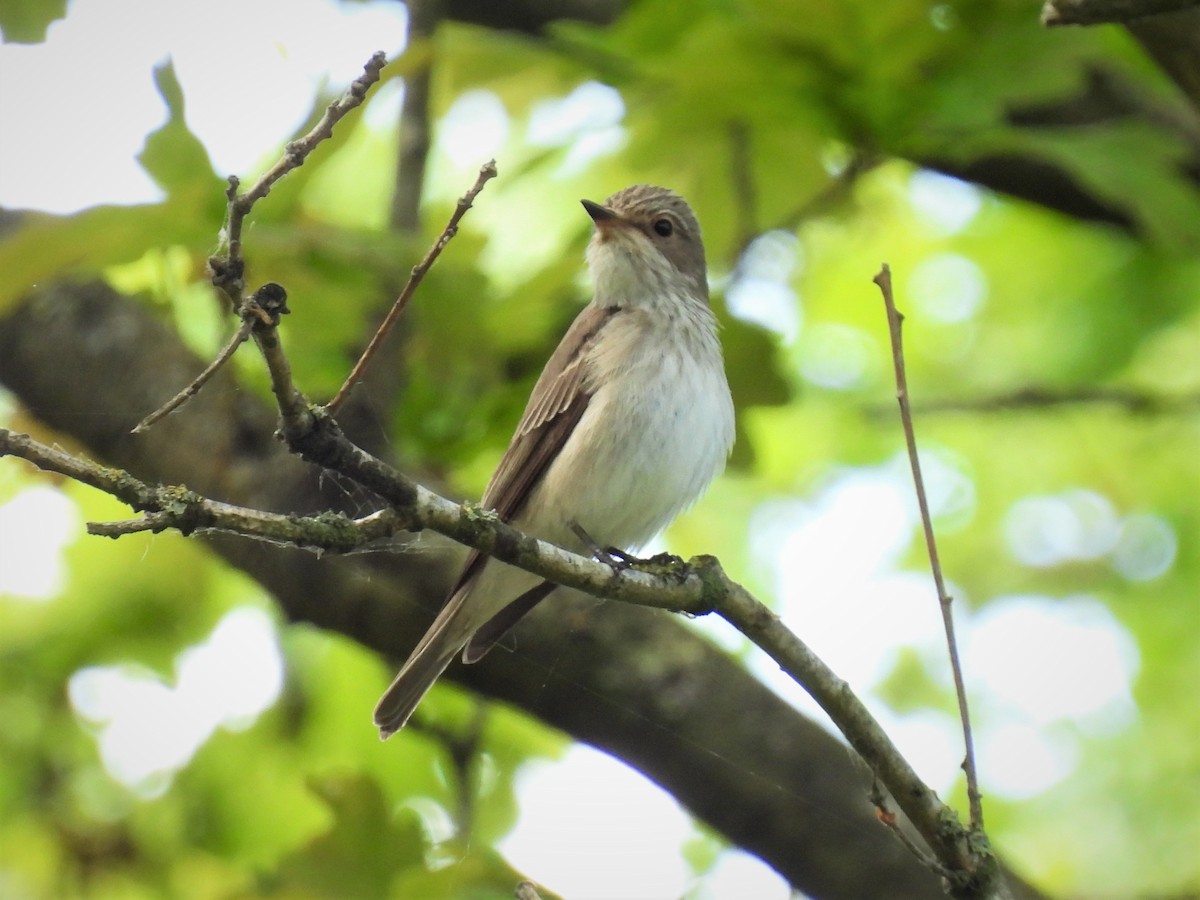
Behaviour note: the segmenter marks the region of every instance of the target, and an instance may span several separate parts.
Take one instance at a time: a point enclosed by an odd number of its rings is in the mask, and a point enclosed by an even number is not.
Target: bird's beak
[[[611,209],[607,207],[586,199],[581,201],[583,206],[596,225],[600,228],[604,228],[622,221],[621,216]]]

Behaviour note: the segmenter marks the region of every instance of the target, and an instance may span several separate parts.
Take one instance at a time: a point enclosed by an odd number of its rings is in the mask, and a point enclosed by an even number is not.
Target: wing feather
[[[534,387],[519,424],[484,493],[481,504],[497,513],[502,520],[509,521],[520,513],[534,488],[560,451],[586,409],[591,396],[587,379],[586,349],[606,323],[620,312],[618,308],[589,305],[579,314],[547,363]],[[487,559],[473,549],[466,559],[462,573],[447,596],[452,597],[473,579]]]

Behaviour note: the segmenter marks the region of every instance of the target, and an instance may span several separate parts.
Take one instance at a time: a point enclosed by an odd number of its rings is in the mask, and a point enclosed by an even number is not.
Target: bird
[[[514,434],[484,492],[481,504],[521,531],[578,553],[594,553],[598,547],[629,551],[642,547],[696,500],[723,469],[735,439],[734,409],[725,371],[717,321],[710,304],[704,248],[699,223],[687,201],[669,189],[641,184],[614,193],[603,204],[581,200],[595,227],[585,254],[594,296],[575,318],[538,378]],[[476,663],[524,616],[558,587],[553,583],[472,550],[436,618],[375,707],[374,722],[384,740],[403,727],[431,686],[460,652],[465,663]]]

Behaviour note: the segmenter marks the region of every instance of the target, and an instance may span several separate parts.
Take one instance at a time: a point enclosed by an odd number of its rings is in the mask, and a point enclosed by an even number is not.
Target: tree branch
[[[1041,20],[1044,26],[1089,25],[1105,23],[1124,23],[1146,17],[1200,6],[1200,0],[1047,0],[1042,9]]]
[[[291,383],[285,354],[274,324],[256,327],[280,408],[282,435],[290,448],[308,461],[346,476],[389,501],[393,515],[370,516],[363,525],[420,531],[427,528],[558,584],[601,597],[694,615],[716,612],[764,651],[814,697],[900,805],[948,875],[953,896],[965,898],[1006,897],[999,869],[981,831],[967,831],[930,788],[926,787],[858,698],[779,618],[726,575],[714,557],[697,557],[687,564],[664,555],[619,571],[524,534],[475,505],[458,505],[426,489],[347,440],[326,412],[310,407]],[[104,490],[118,490],[133,507],[158,514],[154,524],[180,523],[185,534],[198,527],[219,528],[223,520],[231,531],[303,546],[339,550],[360,544],[345,537],[359,530],[359,522],[281,517],[215,504],[181,488],[151,489],[129,476],[76,460],[63,461],[60,455],[27,439],[0,430],[0,455],[19,454],[28,460],[82,474],[86,483]],[[335,545],[322,544],[332,534]]]
[[[340,437],[332,420],[318,414],[310,420],[322,437],[300,440],[301,447],[321,446],[321,463],[349,476],[390,500],[392,508],[357,521],[326,514],[316,517],[279,516],[209,500],[181,487],[151,487],[124,472],[84,461],[0,428],[0,457],[11,454],[104,491],[152,515],[145,523],[122,523],[120,527],[88,526],[91,532],[114,537],[137,530],[175,528],[187,534],[199,529],[219,530],[309,548],[343,551],[402,530],[429,528],[555,582],[597,596],[654,608],[702,616],[714,611],[763,650],[814,697],[900,805],[955,883],[955,897],[1001,896],[979,891],[985,864],[996,871],[985,844],[970,840],[951,810],[926,787],[857,697],[779,618],[726,575],[714,557],[698,557],[687,563],[664,555],[620,571],[523,534],[477,506],[454,504],[404,477]]]
[[[879,883],[912,900],[942,896],[937,878],[922,870],[876,821],[862,795],[866,786],[841,744],[798,714],[732,660],[668,616],[619,604],[603,605],[564,591],[550,609],[532,614],[519,631],[519,652],[497,651],[476,667],[453,666],[447,676],[485,695],[517,704],[576,737],[618,755],[672,792],[694,812],[737,844],[767,860],[802,891],[832,900],[877,897]],[[98,285],[41,290],[0,320],[0,379],[48,426],[67,430],[104,458],[148,476],[179,479],[200,492],[264,509],[324,509],[331,503],[315,489],[329,481],[285,454],[270,437],[271,416],[248,396],[222,381],[196,398],[185,416],[174,416],[139,440],[129,438],[133,410],[155,406],[165,381],[183,381],[201,366],[148,310]],[[288,617],[338,631],[393,657],[405,655],[429,623],[424,607],[443,593],[451,575],[443,556],[421,551],[321,558],[265,543],[215,535],[204,540],[275,593]],[[1041,896],[1014,879],[1022,898]],[[374,697],[361,701],[365,723]]]

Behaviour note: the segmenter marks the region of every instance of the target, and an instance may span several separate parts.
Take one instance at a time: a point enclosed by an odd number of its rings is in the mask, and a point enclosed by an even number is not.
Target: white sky
[[[172,59],[185,94],[187,123],[207,147],[219,172],[243,172],[260,163],[306,117],[317,85],[344,86],[355,77],[376,49],[393,56],[404,46],[405,12],[401,3],[340,4],[322,0],[73,0],[67,17],[51,25],[46,43],[35,45],[0,44],[0,111],[6,124],[0,142],[0,205],[68,211],[99,203],[129,203],[155,200],[159,194],[134,161],[146,134],[164,122],[164,106],[152,79],[154,65]]]

